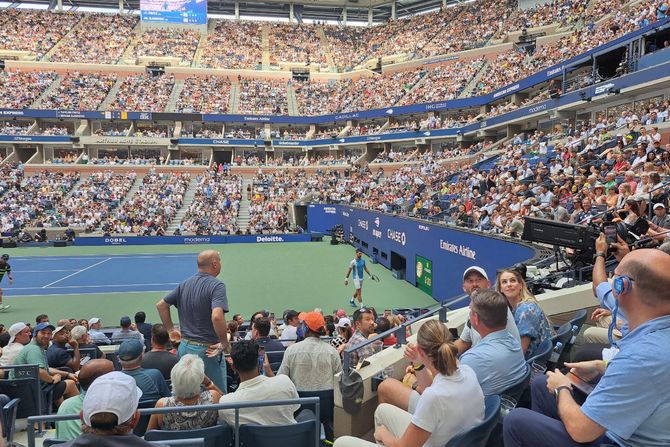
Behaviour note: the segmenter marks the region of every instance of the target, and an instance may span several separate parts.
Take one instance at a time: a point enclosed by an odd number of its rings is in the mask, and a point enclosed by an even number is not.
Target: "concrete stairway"
[[[166,108],[166,112],[176,112],[177,103],[185,83],[184,79],[176,79],[173,87],[169,101]]]
[[[489,63],[487,60],[482,67],[475,75],[466,86],[458,96],[458,98],[466,98],[470,96],[485,73]]]
[[[240,84],[237,82],[232,82],[231,87],[229,98],[229,104],[228,110],[229,108],[230,113],[234,114],[238,113],[239,109],[240,89]]]
[[[50,61],[52,57],[69,37],[73,35],[77,29],[83,26],[86,21],[86,16],[85,16],[75,24],[75,26],[70,29],[67,34],[56,43],[42,58],[43,61]]]
[[[242,199],[240,202],[240,207],[238,216],[237,220],[239,229],[244,232],[247,228],[249,224],[250,216],[249,210],[251,202],[248,200],[246,191],[248,186],[253,183],[253,179],[247,178],[243,178],[242,189]]]
[[[337,68],[333,58],[331,48],[328,42],[328,40],[322,25],[317,25],[317,32],[319,36],[320,40],[321,48],[325,54],[328,66],[332,71],[337,71]]]
[[[299,116],[299,109],[295,90],[293,86],[289,84],[287,87],[287,96],[288,114],[291,116]]]
[[[136,178],[134,183],[126,195],[120,202],[117,208],[122,206],[132,197],[133,197],[136,192],[138,192],[143,182],[144,175],[140,175],[138,174]]]
[[[123,54],[117,63],[118,64],[135,64],[135,58],[133,58],[134,49],[140,40],[142,34],[141,25],[141,21],[138,21],[138,23],[133,30],[133,36]]]
[[[262,70],[270,70],[270,53],[269,30],[269,26],[266,24],[262,24],[262,35],[261,39],[262,51]]]
[[[198,177],[191,179],[184,196],[184,200],[182,206],[177,211],[175,215],[167,229],[167,234],[171,235],[179,226],[182,220],[186,214],[190,206],[194,199],[195,195],[197,191],[198,181]]]
[[[103,111],[107,110],[112,103],[116,97],[119,90],[125,78],[117,78],[114,84],[105,98],[98,108],[98,110]]]
[[[49,86],[31,106],[30,108],[35,109],[39,108],[42,103],[61,83],[63,79],[62,75],[58,75],[55,79]]]
[[[212,24],[214,20],[210,19],[208,22],[207,32],[201,35],[198,44],[197,48],[194,54],[193,60],[191,66],[194,67],[199,67],[201,58],[208,39],[208,34]]]

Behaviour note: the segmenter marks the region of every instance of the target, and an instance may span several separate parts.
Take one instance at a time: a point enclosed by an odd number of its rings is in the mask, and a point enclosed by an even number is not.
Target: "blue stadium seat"
[[[141,415],[139,420],[137,424],[133,430],[133,433],[138,436],[144,436],[149,422],[150,415]],[[143,400],[138,403],[138,409],[154,408],[158,400]]]
[[[279,440],[285,446],[298,447],[318,447],[316,426],[314,421],[307,421],[289,425],[277,426],[263,426],[251,424],[247,424],[240,427],[239,432],[239,445],[242,447],[276,447]]]
[[[485,397],[485,414],[484,419],[481,424],[465,432],[454,437],[447,443],[446,447],[485,447],[491,433],[498,421],[500,413],[501,401],[500,396],[496,395]]]
[[[148,441],[164,441],[199,438],[204,439],[204,447],[227,447],[232,445],[234,436],[232,428],[227,424],[223,424],[200,429],[186,430],[152,430],[145,433],[144,439]]]
[[[530,366],[531,365],[527,365],[527,371],[521,381],[502,392],[501,395],[508,396],[518,401],[521,396],[526,388],[528,387],[530,380],[531,372],[532,370]]]
[[[537,354],[527,360],[527,365],[531,366],[533,362],[545,365],[551,355],[553,348],[553,343],[551,339],[547,339],[538,347]]]

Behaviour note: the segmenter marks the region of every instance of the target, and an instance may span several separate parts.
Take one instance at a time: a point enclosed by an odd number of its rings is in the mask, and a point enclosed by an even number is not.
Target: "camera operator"
[[[670,255],[656,249],[639,249],[623,256],[615,269],[614,286],[614,309],[620,308],[627,321],[630,330],[618,343],[618,349],[610,359],[565,364],[571,371],[566,376],[557,369],[531,381],[532,410],[516,408],[504,418],[504,443],[505,447],[580,446],[599,446],[603,443],[632,446],[666,446],[670,444],[670,391],[667,386],[667,378],[670,373],[670,365],[667,361],[667,347],[670,342],[670,264]],[[583,397],[576,395],[570,373],[590,383],[599,378],[597,385],[581,404]],[[619,251],[620,242],[611,245],[619,257],[625,250]],[[599,239],[598,250],[607,248],[602,235]],[[606,253],[598,251],[597,258],[605,257]],[[604,267],[604,260],[598,260]]]

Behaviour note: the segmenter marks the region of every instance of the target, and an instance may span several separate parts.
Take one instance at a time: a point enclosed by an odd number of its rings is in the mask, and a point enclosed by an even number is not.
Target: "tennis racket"
[[[380,281],[379,277],[373,274],[371,274],[370,277],[371,280],[378,282],[380,282]]]

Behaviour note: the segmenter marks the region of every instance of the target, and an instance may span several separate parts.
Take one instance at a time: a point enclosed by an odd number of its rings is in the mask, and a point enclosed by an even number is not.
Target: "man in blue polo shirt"
[[[523,352],[518,338],[506,330],[508,305],[505,297],[498,292],[490,289],[478,289],[471,295],[470,316],[470,322],[472,326],[482,337],[481,341],[460,356],[460,363],[470,366],[476,374],[483,392],[485,396],[500,394],[509,388],[521,382],[527,374],[527,367]]]
[[[171,393],[161,372],[155,369],[142,369],[141,364],[145,345],[138,340],[125,340],[119,347],[118,354],[123,372],[133,377],[142,392],[142,400],[157,400],[162,397],[170,397]]]
[[[505,447],[530,446],[596,446],[611,442],[628,447],[657,447],[670,445],[670,389],[668,385],[670,366],[667,360],[667,348],[670,342],[670,255],[656,249],[640,249],[627,254],[615,270],[614,291],[618,306],[627,315],[629,332],[618,343],[619,351],[609,363],[599,360],[565,365],[584,380],[592,380],[602,375],[595,389],[580,406],[573,396],[573,388],[570,380],[558,370],[533,380],[531,387],[533,410],[515,409],[504,419]]]

